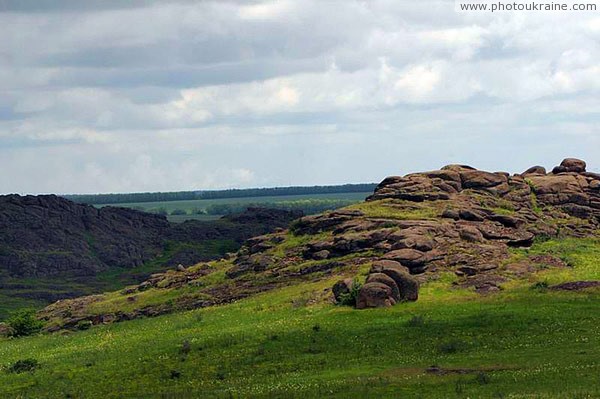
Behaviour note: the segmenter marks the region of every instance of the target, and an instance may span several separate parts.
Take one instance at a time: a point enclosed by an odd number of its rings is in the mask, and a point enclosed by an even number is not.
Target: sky
[[[537,163],[551,169],[567,156],[586,159],[589,170],[600,170],[600,12],[508,13],[456,13],[454,0],[141,1],[85,0],[0,0],[0,193],[93,193],[185,190],[377,182],[388,176],[435,169],[450,163],[462,163],[486,170],[520,172]]]

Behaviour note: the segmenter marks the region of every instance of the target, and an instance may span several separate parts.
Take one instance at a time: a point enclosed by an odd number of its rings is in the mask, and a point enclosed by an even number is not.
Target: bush
[[[410,327],[420,327],[424,326],[425,322],[424,316],[416,315],[407,321],[407,325]]]
[[[147,212],[156,214],[164,216],[168,216],[168,212],[166,208],[164,207],[160,207],[158,208],[153,208],[148,210]]]
[[[175,209],[171,211],[170,215],[176,216],[177,215],[187,215],[187,211],[182,209]]]
[[[19,360],[10,366],[7,370],[10,373],[14,373],[18,374],[26,372],[31,372],[38,368],[39,368],[39,361],[30,358],[28,359]]]
[[[549,284],[545,281],[541,281],[535,283],[530,287],[532,290],[545,291],[549,286]]]
[[[79,330],[86,330],[90,329],[93,325],[92,321],[90,320],[82,320],[78,322],[76,328]]]
[[[35,310],[21,310],[12,315],[7,321],[7,325],[12,329],[11,336],[17,337],[24,336],[28,336],[36,333],[40,331],[44,324],[41,320],[38,320],[35,316]]]
[[[484,372],[480,372],[476,375],[475,379],[478,384],[483,385],[489,384],[491,380],[490,376]]]
[[[464,343],[458,340],[452,340],[441,344],[438,349],[441,353],[448,354],[452,354],[456,353],[465,349],[465,347]]]
[[[339,305],[352,306],[356,306],[356,304],[362,284],[356,279],[354,279],[349,293],[341,294],[339,300]]]

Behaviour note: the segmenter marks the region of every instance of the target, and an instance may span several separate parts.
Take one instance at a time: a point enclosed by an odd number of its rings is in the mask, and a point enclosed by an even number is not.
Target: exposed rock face
[[[79,292],[65,291],[65,287],[46,284],[46,288],[39,288],[34,285],[31,291],[17,292],[30,287],[21,284],[21,278],[43,278],[61,281],[62,277],[76,278],[79,285],[96,289],[94,277],[97,273],[111,269],[129,269],[143,264],[164,253],[167,242],[196,244],[207,240],[226,239],[238,242],[239,246],[250,237],[286,227],[294,219],[300,217],[302,213],[254,208],[241,214],[228,216],[213,222],[190,221],[179,224],[170,224],[165,217],[124,208],[106,207],[99,209],[88,205],[78,204],[54,195],[32,196],[7,195],[0,197],[0,288],[17,291],[15,295],[26,296],[39,300],[51,301],[75,295]],[[214,255],[205,253],[200,246],[189,245],[173,251],[164,268],[174,267],[179,264],[188,266],[211,259]]]
[[[400,300],[400,291],[396,282],[392,278],[387,275],[383,273],[371,273],[367,278],[366,283],[370,283],[374,282],[383,284],[387,286],[391,289],[391,298],[396,302]]]
[[[207,223],[192,221],[171,225],[165,217],[124,208],[106,207],[98,209],[88,205],[78,204],[54,195],[30,196],[7,195],[0,197],[0,268],[12,276],[37,277],[60,275],[93,275],[110,267],[129,268],[141,265],[162,253],[167,240],[187,242],[196,242],[207,239],[226,238],[242,241],[249,237],[270,231],[276,227],[284,227],[302,214],[276,210],[251,209],[243,214],[226,216],[221,223]],[[190,265],[202,260],[194,252],[180,255],[174,264],[183,263]]]
[[[53,195],[43,196],[27,196],[9,195],[0,197],[0,267],[13,276],[41,277],[71,273],[77,275],[92,275],[111,266],[124,268],[138,266],[158,255],[162,251],[163,237],[169,232],[170,226],[164,217],[145,213],[129,209],[108,207],[99,209],[90,206],[78,204]]]
[[[469,167],[453,165],[446,167],[442,170],[408,175],[404,177],[388,177],[377,188],[374,194],[367,200],[391,199],[395,198],[422,201],[429,199],[460,199],[460,195],[469,194],[464,191],[470,189],[495,195],[512,203],[516,211],[532,208],[531,195],[536,194],[539,205],[563,205],[562,209],[574,216],[585,214],[586,218],[592,216],[598,217],[598,209],[600,209],[600,175],[586,172],[586,162],[577,159],[569,158],[562,161],[552,174],[545,174],[545,169],[539,166],[533,167],[521,175],[510,176],[503,172],[492,173],[474,170]],[[482,221],[491,216],[489,211],[482,210],[468,204],[466,209],[458,210],[458,214],[446,213],[445,217],[475,221]],[[494,215],[499,222],[501,215]]]
[[[583,290],[591,288],[600,287],[600,281],[576,281],[564,283],[557,285],[551,287],[551,289],[557,290],[576,291]]]

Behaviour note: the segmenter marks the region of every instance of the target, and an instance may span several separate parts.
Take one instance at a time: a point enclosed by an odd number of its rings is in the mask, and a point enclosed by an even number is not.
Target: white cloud
[[[254,20],[262,20],[278,18],[286,14],[290,14],[295,7],[291,1],[281,0],[278,1],[266,2],[258,4],[246,5],[239,6],[238,14],[241,19]]]

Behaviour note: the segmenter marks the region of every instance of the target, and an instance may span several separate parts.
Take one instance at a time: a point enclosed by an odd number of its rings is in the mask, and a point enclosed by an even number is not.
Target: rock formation
[[[0,268],[12,276],[39,277],[67,274],[91,275],[112,267],[129,268],[141,265],[163,252],[166,240],[189,242],[219,238],[229,238],[242,241],[251,236],[271,231],[276,227],[286,227],[289,222],[302,215],[297,213],[275,210],[251,209],[244,214],[227,216],[220,223],[214,224],[192,221],[179,224],[170,224],[165,217],[125,208],[110,207],[98,208],[73,202],[54,195],[30,196],[7,195],[0,197]],[[192,256],[186,263],[190,265],[202,260]],[[241,224],[249,228],[241,229]]]
[[[462,283],[484,293],[500,289],[500,285],[514,269],[504,264],[510,256],[508,247],[529,247],[537,236],[551,236],[564,235],[581,236],[593,234],[600,225],[600,175],[586,172],[586,162],[570,158],[565,160],[548,175],[542,166],[534,166],[520,175],[510,175],[504,172],[485,172],[463,165],[449,165],[440,170],[386,178],[377,187],[374,194],[366,200],[390,207],[390,215],[395,208],[410,214],[414,209],[433,211],[433,215],[402,220],[352,213],[338,212],[328,215],[305,217],[297,224],[302,232],[334,231],[335,237],[329,241],[308,244],[308,254],[325,251],[332,256],[341,256],[366,248],[381,249],[380,261],[376,261],[367,280],[383,271],[381,261],[394,262],[404,275],[414,275],[449,270],[464,278]],[[392,293],[388,299],[381,299],[384,291],[379,285],[377,289],[368,286],[357,307],[388,306],[396,299]],[[406,300],[416,300],[418,288],[406,289],[395,279],[401,295],[409,291],[415,296],[400,298]],[[373,294],[373,300],[363,300]],[[547,263],[558,263],[545,259]]]
[[[282,228],[301,215],[295,212],[254,208],[238,215],[231,215],[214,222],[189,221],[179,224],[171,224],[162,216],[142,212],[131,209],[111,207],[98,208],[73,202],[54,195],[30,196],[8,195],[0,197],[0,286],[8,296],[13,288],[21,296],[26,295],[34,299],[51,301],[77,294],[77,290],[65,292],[63,286],[54,288],[47,284],[42,290],[32,285],[35,289],[25,293],[31,284],[22,282],[23,278],[62,282],[64,278],[76,278],[79,286],[91,286],[95,275],[106,270],[124,270],[142,265],[165,253],[166,243],[198,243],[208,240],[226,239],[239,243],[238,247],[248,238]],[[174,267],[179,263],[189,266],[212,258],[192,244],[172,251],[169,259],[164,260],[166,267]]]
[[[347,302],[350,295],[358,308],[385,307],[419,298],[419,286],[452,274],[456,285],[486,295],[503,289],[503,285],[512,279],[520,279],[540,269],[569,267],[562,260],[550,254],[536,255],[519,252],[522,256],[514,258],[515,248],[529,248],[537,238],[598,236],[600,225],[600,175],[586,171],[585,161],[567,159],[550,173],[540,166],[533,167],[521,174],[482,171],[465,165],[449,165],[439,170],[385,178],[366,202],[343,209],[300,218],[292,224],[289,231],[281,231],[252,238],[234,255],[216,265],[160,274],[122,294],[132,296],[145,290],[196,286],[195,294],[187,293],[180,302],[139,309],[127,315],[102,315],[109,319],[198,307],[230,302],[256,293],[305,281],[340,280],[327,292],[332,300]],[[41,314],[47,320],[61,320],[67,326],[82,318],[98,323],[99,315],[89,315],[83,299],[75,302],[66,301],[49,307]],[[201,282],[202,276],[216,271],[222,272],[226,280],[204,287]],[[363,285],[358,291],[354,280]]]

